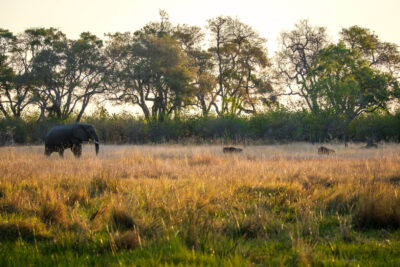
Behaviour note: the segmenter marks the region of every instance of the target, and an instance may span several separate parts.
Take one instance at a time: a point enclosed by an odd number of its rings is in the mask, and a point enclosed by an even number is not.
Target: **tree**
[[[276,64],[281,81],[285,88],[285,92],[279,95],[299,96],[302,101],[304,101],[307,107],[313,114],[317,114],[320,108],[318,101],[315,97],[317,94],[313,92],[315,89],[316,77],[310,77],[309,73],[310,73],[312,63],[318,54],[320,50],[328,45],[326,29],[323,27],[312,27],[307,20],[302,20],[297,24],[295,25],[295,29],[289,32],[283,32],[280,37],[280,46],[279,50],[276,54],[275,59]]]
[[[382,41],[372,32],[368,29],[357,26],[353,26],[342,30],[340,34],[341,40],[348,48],[357,50],[360,54],[362,58],[366,60],[370,66],[374,69],[393,76],[400,80],[400,54],[398,45],[391,43]],[[400,99],[400,95],[396,95],[397,100]]]
[[[21,72],[15,72],[18,68],[18,64],[14,58],[17,51],[17,37],[7,30],[0,29],[0,110],[4,116],[9,117],[9,116],[20,117],[23,111],[32,101],[31,87],[29,85],[26,80],[25,69],[21,70]]]
[[[387,103],[398,93],[398,82],[394,73],[398,68],[399,54],[395,45],[382,42],[367,29],[356,26],[342,30],[339,45],[328,44],[325,27],[311,27],[306,19],[298,24],[294,31],[281,33],[281,47],[276,57],[279,74],[287,87],[287,91],[281,95],[296,95],[302,99],[315,118],[330,118],[323,121],[326,136],[332,131],[338,131],[342,133],[346,143],[345,134],[348,124],[358,116],[363,113],[386,107]]]
[[[95,96],[103,93],[105,89],[103,82],[106,70],[110,65],[105,60],[104,52],[102,48],[103,46],[103,41],[96,36],[88,32],[85,32],[81,34],[79,39],[71,42],[68,54],[67,67],[70,71],[68,87],[71,88],[76,85],[71,103],[72,103],[71,113],[78,104],[78,114],[76,120],[80,121],[89,103]]]
[[[348,48],[353,49],[357,49],[364,60],[365,59],[369,65],[373,67],[382,71],[393,73],[400,71],[400,54],[397,45],[379,40],[378,36],[377,36],[368,29],[357,26],[353,26],[351,27],[342,29],[341,33],[340,31],[341,40]]]
[[[331,45],[326,48],[320,50],[312,62],[310,70],[307,74],[307,79],[313,80],[313,89],[310,93],[310,97],[315,100],[319,108],[319,112],[324,112],[330,115],[334,120],[336,129],[343,133],[345,143],[346,142],[345,133],[349,123],[362,113],[373,112],[380,108],[385,108],[387,103],[399,90],[399,85],[397,80],[390,73],[386,73],[372,68],[370,62],[364,59],[359,49],[354,49],[347,48],[343,41],[336,45]]]
[[[211,53],[204,50],[202,46],[204,39],[204,34],[200,28],[195,26],[179,25],[173,28],[173,37],[176,38],[191,61],[191,64],[197,69],[193,88],[196,101],[195,105],[200,108],[203,116],[207,116],[214,105],[215,105],[217,96],[215,89],[216,83],[216,78],[213,72],[214,66]]]
[[[16,74],[14,86],[15,93],[13,95],[18,99],[23,100],[21,106],[25,107],[29,104],[35,104],[40,107],[41,113],[40,118],[44,117],[47,101],[41,98],[38,88],[41,82],[38,79],[34,72],[34,65],[38,55],[51,50],[55,43],[62,43],[66,36],[61,32],[53,28],[46,29],[44,28],[32,28],[26,30],[21,34],[19,34],[12,51],[10,61]]]
[[[216,77],[213,72],[214,65],[212,61],[212,55],[208,52],[201,50],[196,50],[189,53],[189,55],[194,61],[195,66],[197,67],[196,80],[194,89],[194,93],[196,98],[196,104],[201,110],[203,116],[208,116],[213,106],[216,105],[217,98],[218,96],[215,90],[217,83]]]
[[[45,117],[43,112],[47,111],[50,116],[60,119],[65,119],[71,116],[74,111],[78,110],[78,114],[76,120],[80,120],[90,100],[93,96],[102,92],[101,82],[105,67],[101,48],[103,42],[95,36],[87,32],[82,34],[78,40],[67,40],[63,34],[63,38],[52,40],[48,46],[35,55],[32,66],[32,72],[35,82],[35,89],[34,89],[38,104],[41,109],[41,118]]]
[[[186,106],[192,104],[192,100],[194,96],[193,83],[195,76],[195,67],[190,59],[185,52],[178,40],[174,38],[170,29],[168,21],[163,20],[160,24],[152,23],[145,26],[142,30],[135,32],[133,36],[128,33],[122,34],[118,33],[110,36],[110,40],[107,49],[107,53],[110,62],[114,62],[107,78],[108,92],[112,95],[112,99],[122,102],[128,102],[137,105],[141,108],[146,119],[153,119],[161,120],[165,117],[173,116],[178,117]]]
[[[213,56],[217,70],[216,69],[217,82],[218,86],[217,90],[220,106],[215,101],[214,105],[216,112],[221,115],[228,114],[255,113],[259,101],[259,97],[272,91],[272,87],[267,75],[267,69],[270,65],[265,44],[266,40],[262,38],[249,26],[236,19],[229,17],[218,17],[208,21],[208,26],[211,32],[213,39],[209,51]]]

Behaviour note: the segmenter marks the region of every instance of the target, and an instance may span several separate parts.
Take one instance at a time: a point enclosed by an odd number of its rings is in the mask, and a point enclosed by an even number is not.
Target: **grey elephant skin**
[[[95,150],[97,155],[99,151],[99,143],[98,137],[94,128],[92,125],[88,124],[75,123],[70,125],[57,125],[51,128],[47,133],[45,139],[45,155],[49,157],[52,152],[58,152],[61,157],[63,157],[64,150],[70,148],[75,156],[75,157],[79,158],[82,153],[82,142],[88,141],[90,138],[95,144]]]

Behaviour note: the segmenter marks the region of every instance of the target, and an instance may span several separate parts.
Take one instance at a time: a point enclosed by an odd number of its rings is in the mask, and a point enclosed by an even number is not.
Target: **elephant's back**
[[[45,139],[45,145],[59,145],[66,142],[67,140],[68,142],[71,137],[72,133],[73,125],[56,125],[51,128],[47,133]]]

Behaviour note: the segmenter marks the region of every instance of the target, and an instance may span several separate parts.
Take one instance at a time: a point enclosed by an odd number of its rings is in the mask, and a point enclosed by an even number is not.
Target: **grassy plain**
[[[44,147],[0,147],[0,266],[54,265],[67,266],[100,265],[104,266],[123,265],[151,266],[166,265],[209,265],[214,266],[283,265],[374,266],[379,265],[400,266],[400,146],[396,144],[385,144],[376,149],[362,149],[360,145],[352,144],[346,148],[342,145],[329,145],[336,150],[336,155],[322,156],[317,154],[317,147],[306,143],[274,146],[247,146],[242,154],[230,155],[222,154],[222,146],[191,146],[169,145],[147,146],[100,146],[101,153],[96,158],[93,146],[84,146],[83,156],[78,161],[69,150],[61,160],[56,153],[47,159],[43,154]]]

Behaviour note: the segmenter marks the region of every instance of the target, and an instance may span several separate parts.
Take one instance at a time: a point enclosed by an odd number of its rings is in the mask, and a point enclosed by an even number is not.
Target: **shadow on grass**
[[[41,233],[42,231],[38,226],[32,223],[28,222],[9,222],[5,223],[0,223],[0,241],[15,241],[20,239],[28,242],[32,242],[36,240],[40,241],[49,240],[50,237],[46,234]]]

